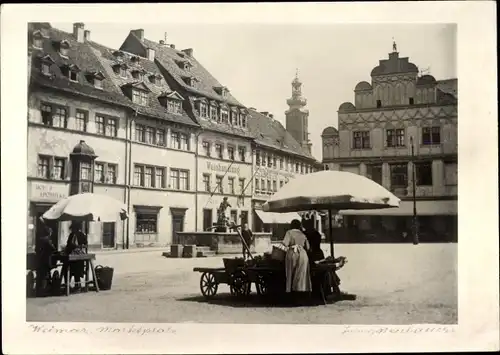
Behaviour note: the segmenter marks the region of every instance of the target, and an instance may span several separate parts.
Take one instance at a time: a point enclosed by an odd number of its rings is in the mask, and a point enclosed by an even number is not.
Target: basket
[[[97,265],[95,268],[95,272],[97,280],[98,285],[100,290],[109,290],[111,289],[114,270],[114,268],[108,267],[104,267],[101,265]]]
[[[271,258],[271,259],[279,261],[284,261],[286,256],[286,248],[285,246],[281,244],[276,244],[278,245],[273,245],[272,249]]]
[[[229,259],[231,258],[223,258],[223,261],[225,269],[227,272],[232,273],[236,271],[239,267],[243,267],[245,265],[245,261],[243,259],[237,258]]]

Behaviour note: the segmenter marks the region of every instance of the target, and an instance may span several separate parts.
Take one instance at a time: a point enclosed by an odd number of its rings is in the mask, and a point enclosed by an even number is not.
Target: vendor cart
[[[273,259],[272,254],[266,253],[262,256],[253,256],[241,235],[240,226],[233,225],[229,228],[236,230],[242,241],[244,247],[249,253],[251,259],[245,260],[242,258],[223,258],[224,267],[218,268],[203,268],[197,267],[192,270],[201,273],[200,282],[200,289],[203,296],[207,299],[213,298],[217,293],[219,284],[228,284],[232,296],[243,297],[250,295],[251,285],[254,284],[258,295],[266,298],[271,301],[283,299],[286,292],[286,277],[284,261]],[[327,297],[332,294],[336,293],[335,286],[337,285],[332,285],[329,278],[331,274],[340,268],[333,259],[329,258],[319,263],[313,263],[310,270],[313,287],[313,294],[324,304],[326,304]]]

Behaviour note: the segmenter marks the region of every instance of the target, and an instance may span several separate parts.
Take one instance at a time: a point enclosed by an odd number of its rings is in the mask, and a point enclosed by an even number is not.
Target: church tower
[[[297,71],[295,78],[292,82],[292,96],[287,102],[289,109],[285,112],[286,118],[286,129],[297,141],[303,148],[310,152],[312,145],[309,140],[308,121],[309,112],[305,107],[307,103],[306,99],[302,97],[301,83],[298,77],[298,73]]]

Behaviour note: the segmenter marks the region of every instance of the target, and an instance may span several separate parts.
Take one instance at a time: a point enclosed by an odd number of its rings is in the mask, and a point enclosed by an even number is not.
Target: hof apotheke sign
[[[65,184],[54,184],[34,182],[33,181],[31,191],[31,200],[35,201],[52,202],[56,202],[69,196],[69,187]]]

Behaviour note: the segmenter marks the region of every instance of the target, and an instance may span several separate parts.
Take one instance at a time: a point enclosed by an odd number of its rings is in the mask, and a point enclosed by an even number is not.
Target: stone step
[[[205,250],[207,251],[198,251],[197,256],[198,257],[212,257],[216,256],[216,253],[214,251],[210,250]]]

